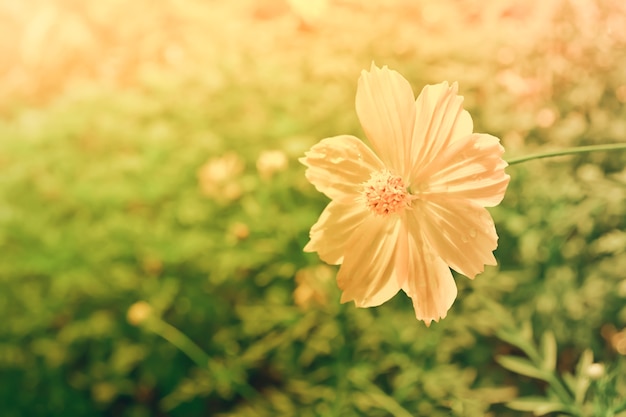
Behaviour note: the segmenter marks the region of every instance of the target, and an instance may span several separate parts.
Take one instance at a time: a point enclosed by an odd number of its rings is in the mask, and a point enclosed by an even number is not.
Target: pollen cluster
[[[386,215],[396,213],[408,206],[410,200],[410,196],[401,177],[393,174],[386,170],[372,173],[370,179],[364,183],[363,195],[364,195],[367,207],[373,213],[379,215]]]

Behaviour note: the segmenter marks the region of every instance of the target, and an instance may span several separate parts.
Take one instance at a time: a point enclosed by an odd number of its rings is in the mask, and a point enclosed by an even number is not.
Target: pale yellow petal
[[[361,184],[369,179],[372,172],[381,170],[385,167],[378,157],[360,140],[354,136],[343,135],[324,139],[312,147],[299,161],[309,168],[305,172],[306,178],[315,186],[317,190],[325,194],[330,198],[339,200],[344,199],[349,200],[361,192]]]
[[[492,252],[497,246],[498,236],[491,216],[485,208],[467,202],[449,201],[444,198],[431,198],[427,201],[421,200],[414,201],[412,214],[417,218],[429,246],[453,269],[471,279],[484,270],[484,265],[496,265],[496,260]]]
[[[429,164],[436,158],[439,153],[453,142],[472,133],[473,129],[473,122],[468,112],[463,109],[463,97],[457,94],[458,87],[456,83],[450,86],[446,82],[435,85],[426,85],[416,100],[416,111],[415,126],[413,130],[411,156],[412,171],[411,178],[420,177],[422,169],[427,169]]]
[[[417,319],[422,320],[428,325],[433,321],[438,321],[446,316],[457,295],[457,288],[449,268],[444,261],[431,250],[423,238],[417,220],[411,215],[405,216],[405,222],[399,237],[404,250],[399,251],[396,260],[396,270],[405,277],[399,279],[402,283],[402,288],[412,300]]]
[[[371,215],[360,225],[347,242],[346,251],[343,264],[340,269],[337,278],[339,288],[343,291],[341,302],[354,301],[358,307],[368,307],[380,305],[395,295],[400,289],[395,273],[395,254],[398,234],[400,229],[399,217],[389,218]]]
[[[320,258],[327,263],[332,264],[339,264],[343,262],[344,254],[347,249],[349,240],[356,229],[360,226],[364,219],[371,215],[364,202],[359,197],[355,197],[353,201],[349,201],[342,203],[335,200],[330,202],[320,216],[318,220],[312,227],[310,231],[310,240],[303,250],[307,252],[317,252]]]
[[[430,165],[428,170],[422,172],[422,178],[413,179],[414,184],[423,184],[423,195],[435,194],[450,199],[452,204],[454,199],[469,200],[478,205],[489,207],[499,204],[503,198],[510,178],[504,170],[508,164],[502,159],[503,148],[496,137],[484,134],[473,134],[455,142],[445,149]]]
[[[411,87],[407,80],[397,72],[389,69],[385,66],[381,69],[372,64],[370,71],[363,71],[359,79],[356,97],[356,111],[363,128],[374,149],[384,162],[396,175],[407,176],[410,165],[409,158],[412,134],[415,121],[415,98]]]

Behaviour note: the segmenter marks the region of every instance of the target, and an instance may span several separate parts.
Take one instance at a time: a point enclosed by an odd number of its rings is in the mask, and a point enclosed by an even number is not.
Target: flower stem
[[[146,327],[166,340],[183,352],[201,368],[206,369],[209,363],[209,356],[187,336],[175,327],[157,317],[152,317],[146,321]]]
[[[532,160],[550,157],[593,152],[599,151],[622,150],[626,149],[626,143],[618,143],[614,144],[595,145],[570,148],[562,150],[539,153],[511,159],[507,161],[509,165],[512,165]]]

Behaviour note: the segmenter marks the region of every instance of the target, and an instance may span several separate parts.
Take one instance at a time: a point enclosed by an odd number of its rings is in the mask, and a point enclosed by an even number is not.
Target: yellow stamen
[[[410,195],[407,190],[401,177],[393,174],[387,170],[372,173],[370,179],[362,185],[364,186],[363,194],[366,202],[367,208],[375,214],[380,215],[386,215],[396,213],[408,206],[411,200]]]

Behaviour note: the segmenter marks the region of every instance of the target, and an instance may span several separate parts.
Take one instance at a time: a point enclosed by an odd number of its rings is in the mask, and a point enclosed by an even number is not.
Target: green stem
[[[179,330],[173,326],[157,317],[152,317],[147,320],[146,325],[150,330],[159,335],[182,351],[200,367],[204,369],[207,369],[209,362],[209,356],[187,336]]]
[[[350,351],[351,347],[351,339],[349,335],[349,330],[347,325],[348,321],[348,317],[346,315],[346,304],[339,305],[338,325],[341,333],[341,338],[337,341],[340,345],[338,355],[338,359],[334,364],[336,381],[335,386],[335,396],[333,415],[343,415],[343,410],[347,387],[347,381],[346,376],[352,365],[351,360],[352,355]]]
[[[196,365],[205,370],[209,369],[210,356],[204,351],[187,336],[175,327],[156,316],[151,316],[146,320],[145,325],[147,329],[162,337],[176,347],[190,358]],[[249,399],[253,398],[256,392],[247,382],[234,382],[234,390],[243,397]]]
[[[532,160],[558,156],[568,155],[601,151],[620,150],[626,149],[626,143],[618,143],[614,144],[595,145],[570,148],[562,150],[539,153],[511,159],[507,161],[509,165],[512,165]]]

